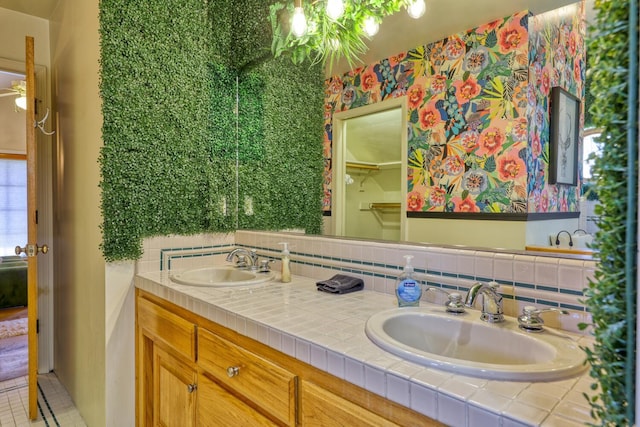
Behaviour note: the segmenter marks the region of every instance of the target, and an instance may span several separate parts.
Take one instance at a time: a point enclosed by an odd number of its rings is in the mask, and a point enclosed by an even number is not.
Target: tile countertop
[[[316,291],[314,279],[293,275],[291,283],[272,282],[240,288],[216,288],[181,285],[171,281],[167,271],[138,274],[135,280],[135,286],[329,373],[449,425],[462,427],[493,426],[511,427],[522,426],[564,427],[581,426],[594,420],[590,417],[590,407],[582,393],[591,393],[590,386],[593,381],[586,372],[581,376],[560,381],[534,383],[515,381],[496,381],[460,375],[425,367],[406,361],[379,348],[368,339],[364,331],[366,321],[374,313],[397,306],[395,296],[367,290],[344,295],[335,295]],[[589,345],[589,338],[576,336],[581,344]]]

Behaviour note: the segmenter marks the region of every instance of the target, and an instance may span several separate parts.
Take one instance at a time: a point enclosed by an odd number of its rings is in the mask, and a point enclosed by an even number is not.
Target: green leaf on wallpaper
[[[418,123],[419,119],[418,111],[419,110],[415,109],[411,111],[409,118],[410,123],[414,124]],[[415,132],[414,133],[415,135]]]
[[[492,30],[491,32],[487,34],[484,45],[489,48],[491,49],[495,47],[497,43],[497,36],[495,30]]]
[[[485,161],[483,169],[488,172],[491,173],[495,172],[496,168],[496,162],[494,156],[489,156]]]

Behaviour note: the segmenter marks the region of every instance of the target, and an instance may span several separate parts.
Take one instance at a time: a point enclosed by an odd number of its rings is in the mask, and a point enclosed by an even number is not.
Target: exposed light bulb
[[[297,37],[301,37],[306,33],[307,29],[307,24],[305,15],[302,7],[295,7],[293,16],[292,21],[292,30],[293,34]]]
[[[27,98],[23,96],[19,97],[18,96],[15,100],[15,103],[18,108],[25,110],[27,109]]]
[[[370,37],[374,36],[378,31],[379,29],[379,25],[377,21],[372,17],[368,17],[364,22],[363,25],[363,29],[366,34]]]
[[[417,19],[424,15],[424,14],[426,10],[426,6],[424,0],[415,0],[414,2],[407,7],[407,11],[410,16],[415,19]]]
[[[344,12],[344,4],[342,0],[328,0],[326,7],[326,13],[329,18],[333,20],[336,20],[342,16]]]

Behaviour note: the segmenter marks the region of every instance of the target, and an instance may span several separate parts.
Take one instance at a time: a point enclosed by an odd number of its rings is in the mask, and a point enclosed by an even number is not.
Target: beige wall
[[[105,328],[105,264],[100,250],[101,234],[99,227],[101,223],[98,156],[101,145],[101,109],[99,95],[99,77],[98,0],[61,0],[51,19],[51,67],[53,99],[57,115],[57,145],[56,180],[54,192],[55,214],[55,243],[58,251],[55,260],[55,287],[55,371],[89,426],[105,426],[106,347]]]

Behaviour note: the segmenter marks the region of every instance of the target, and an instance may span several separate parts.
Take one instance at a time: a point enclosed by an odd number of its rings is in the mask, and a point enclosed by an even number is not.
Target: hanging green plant
[[[296,65],[308,59],[313,63],[328,61],[330,65],[343,56],[351,67],[367,49],[366,40],[370,38],[374,28],[379,25],[383,18],[399,11],[404,7],[408,7],[416,3],[424,7],[423,0],[364,0],[344,2],[343,10],[339,17],[333,19],[327,9],[328,3],[335,3],[331,0],[317,0],[300,3],[306,20],[306,27],[301,35],[296,35],[292,23],[295,7],[294,2],[277,2],[270,6],[270,19],[273,33],[272,52],[276,58],[287,54]]]
[[[630,21],[633,11],[632,2],[595,0],[596,23],[590,36],[589,53],[591,103],[590,111],[593,125],[602,128],[603,154],[596,159],[593,171],[597,178],[596,187],[600,202],[595,212],[601,218],[594,242],[594,248],[599,251],[599,264],[593,280],[585,291],[587,306],[592,316],[592,325],[581,325],[582,329],[591,326],[595,340],[593,348],[586,348],[588,362],[591,366],[590,374],[596,381],[591,387],[597,393],[589,399],[592,415],[603,426],[634,426],[635,388],[635,341],[637,278],[637,222],[636,218],[637,194],[637,153],[633,153],[637,140],[637,88],[630,84],[631,66],[629,51],[636,47],[634,61],[637,67],[637,20],[634,26]]]

